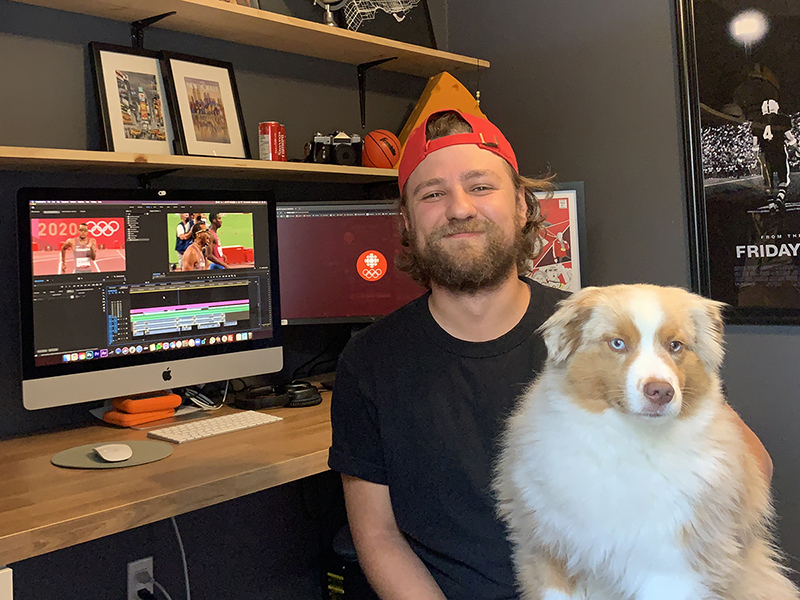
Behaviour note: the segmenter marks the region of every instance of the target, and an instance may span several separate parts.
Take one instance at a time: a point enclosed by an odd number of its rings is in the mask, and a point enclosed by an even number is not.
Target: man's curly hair
[[[521,176],[506,162],[505,164],[512,179],[516,194],[523,189],[527,209],[526,222],[522,228],[521,248],[517,260],[518,273],[528,273],[531,269],[533,260],[541,253],[543,245],[539,233],[545,218],[542,214],[539,202],[535,195],[536,192],[545,192],[550,196],[554,188],[552,182],[553,176],[536,179]],[[406,192],[407,187],[401,191],[399,202],[400,213],[398,224],[403,251],[395,258],[397,268],[407,273],[418,283],[424,287],[430,287],[429,277],[422,271],[416,254],[412,246],[411,234],[408,230],[402,215],[406,209],[408,198]],[[428,141],[449,135],[472,132],[472,127],[456,111],[446,111],[437,115],[427,123],[426,136]]]

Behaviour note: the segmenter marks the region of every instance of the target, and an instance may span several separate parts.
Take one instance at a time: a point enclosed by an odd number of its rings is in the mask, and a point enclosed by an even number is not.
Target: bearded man
[[[405,252],[397,264],[431,291],[354,336],[340,356],[332,403],[333,440],[328,466],[341,473],[348,519],[362,570],[382,600],[492,600],[517,598],[510,547],[495,513],[490,481],[499,435],[518,397],[543,366],[547,348],[537,331],[566,293],[522,277],[540,249],[539,229],[543,220],[534,192],[549,189],[549,181],[520,177],[513,149],[498,128],[483,118],[450,110],[432,114],[407,140],[398,171]],[[771,462],[754,434],[742,423],[743,433],[769,474]]]
[[[549,183],[520,177],[512,148],[498,128],[483,118],[454,111],[437,112],[409,136],[399,168],[404,252],[397,265],[431,291],[353,337],[339,360],[332,407],[333,441],[328,465],[342,474],[348,519],[363,570],[381,598],[443,599],[491,599],[516,597],[510,547],[495,513],[489,487],[496,440],[515,400],[541,368],[547,351],[537,329],[566,294],[519,276],[539,250],[540,206],[532,192],[549,189]]]

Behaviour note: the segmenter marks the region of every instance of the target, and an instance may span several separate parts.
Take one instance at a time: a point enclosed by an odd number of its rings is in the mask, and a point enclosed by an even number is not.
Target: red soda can
[[[281,125],[277,122],[271,121],[269,122],[263,122],[259,123],[259,160],[279,160],[279,142]]]
[[[286,140],[286,130],[284,125],[280,124],[279,126],[278,141],[278,155],[277,160],[283,161],[287,161]]]

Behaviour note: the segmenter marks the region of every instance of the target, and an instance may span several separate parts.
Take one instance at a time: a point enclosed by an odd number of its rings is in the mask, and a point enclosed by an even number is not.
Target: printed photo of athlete
[[[74,266],[73,273],[89,273],[93,271],[91,263],[97,259],[97,243],[95,238],[88,236],[89,229],[88,224],[84,222],[79,224],[77,237],[68,239],[62,246],[61,251],[61,273],[67,273],[67,251],[72,249]]]
[[[785,196],[791,181],[789,174],[789,159],[786,147],[797,146],[797,139],[792,130],[792,121],[790,117],[779,112],[779,105],[775,99],[767,99],[762,102],[762,118],[758,121],[754,121],[751,126],[754,144],[754,149],[758,154],[759,161],[765,186],[768,194],[773,193],[777,187],[772,204],[768,208],[780,210],[785,210]]]

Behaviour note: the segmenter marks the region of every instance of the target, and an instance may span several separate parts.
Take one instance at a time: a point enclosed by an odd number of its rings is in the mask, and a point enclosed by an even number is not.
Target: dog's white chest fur
[[[518,418],[529,425],[518,430],[514,445],[520,453],[512,474],[525,506],[537,513],[537,537],[557,550],[570,566],[592,571],[623,584],[623,589],[636,590],[643,584],[638,574],[655,570],[674,573],[686,568],[680,545],[680,532],[692,518],[695,502],[709,481],[718,478],[720,465],[713,451],[698,452],[697,437],[711,415],[710,409],[689,422],[661,424],[629,422],[638,418],[612,411],[592,415],[564,400],[555,404],[542,397],[531,400]],[[529,392],[535,395],[547,382]]]

